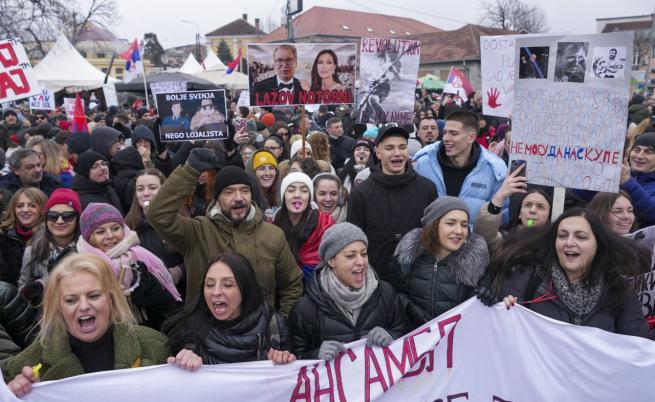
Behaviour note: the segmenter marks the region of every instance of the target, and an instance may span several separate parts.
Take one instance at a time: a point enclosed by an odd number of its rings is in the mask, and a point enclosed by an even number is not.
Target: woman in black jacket
[[[319,250],[321,261],[308,282],[304,295],[291,311],[289,318],[294,344],[294,351],[300,358],[331,360],[346,347],[343,345],[366,337],[368,345],[387,346],[395,339],[405,334],[408,324],[399,298],[392,286],[380,280],[368,263],[367,249],[368,241],[361,229],[349,223],[341,223],[332,226],[324,233]]]
[[[86,151],[79,155],[75,169],[76,176],[74,177],[71,189],[78,193],[83,211],[90,203],[103,203],[110,204],[123,213],[122,204],[118,195],[112,186],[109,174],[109,164],[106,158],[99,153],[92,151]]]
[[[110,167],[112,174],[112,184],[121,201],[123,211],[129,210],[131,202],[133,198],[135,175],[146,167],[137,149],[132,147],[128,147],[118,152],[111,160]]]
[[[200,292],[196,299],[164,323],[162,332],[167,335],[174,357],[169,357],[168,362],[193,372],[203,364],[234,363],[261,360],[271,360],[276,364],[282,364],[294,361],[296,356],[289,352],[291,346],[289,333],[283,317],[264,301],[263,293],[257,282],[253,269],[247,259],[239,254],[229,253],[216,256],[209,261]]]
[[[589,326],[620,334],[649,337],[648,328],[635,290],[633,279],[639,284],[643,273],[650,268],[650,254],[631,240],[620,236],[607,229],[593,213],[581,208],[572,208],[561,215],[554,223],[542,228],[536,228],[529,233],[519,232],[508,238],[503,249],[494,260],[493,267],[501,286],[500,295],[508,309],[516,303],[524,304],[527,308],[551,318],[577,325]]]
[[[486,243],[482,237],[476,234],[469,234],[469,214],[467,205],[458,198],[448,196],[438,198],[427,207],[421,220],[423,228],[414,229],[406,234],[399,243],[395,252],[391,270],[395,274],[394,284],[399,293],[407,314],[415,327],[420,326],[463,302],[475,294],[475,290],[487,270],[489,263],[489,254]]]

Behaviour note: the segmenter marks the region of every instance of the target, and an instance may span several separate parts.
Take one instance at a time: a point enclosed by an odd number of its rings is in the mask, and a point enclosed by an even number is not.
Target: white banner
[[[629,76],[622,71],[630,68],[630,62],[626,60],[626,55],[632,55],[633,32],[617,32],[604,34],[563,36],[521,36],[515,40],[515,78],[512,135],[510,159],[526,159],[526,174],[530,183],[551,186],[608,192],[618,192],[626,129],[629,89]]]
[[[481,62],[481,68],[483,107],[483,113],[486,115],[509,118],[512,112],[514,92],[515,40],[519,35],[505,35],[501,36],[480,36]]]
[[[40,93],[40,87],[33,74],[30,63],[20,39],[16,38],[0,41],[0,103],[10,102],[16,100],[32,96]]]
[[[165,81],[163,82],[156,82],[150,83],[150,88],[155,104],[155,108],[158,109],[157,100],[157,94],[166,93],[178,93],[187,91],[187,81]]]
[[[42,88],[39,94],[38,94],[29,98],[29,105],[31,110],[55,110],[55,96],[54,92],[46,88]]]
[[[69,120],[73,120],[74,114],[75,104],[76,98],[72,98],[67,97],[63,98],[63,102],[64,101],[63,105],[66,115]],[[84,101],[82,98],[82,103],[84,106]]]
[[[102,88],[105,99],[105,101],[106,107],[115,106],[119,106],[119,104],[116,91],[115,86],[112,82],[107,84],[103,84]]]
[[[652,401],[655,394],[655,341],[609,333],[595,328],[576,326],[546,318],[519,306],[507,311],[501,303],[490,309],[473,298],[385,348],[366,348],[364,340],[352,343],[349,350],[332,361],[301,361],[290,365],[274,366],[269,362],[261,362],[204,366],[198,372],[190,373],[169,365],[90,374],[63,380],[38,384],[22,401],[55,402],[106,402],[185,401],[203,402],[228,401],[463,401],[515,402],[530,401]],[[4,385],[0,385],[0,401],[19,402]]]

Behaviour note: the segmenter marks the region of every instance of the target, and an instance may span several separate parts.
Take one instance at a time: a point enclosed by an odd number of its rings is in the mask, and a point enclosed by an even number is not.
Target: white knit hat
[[[294,159],[293,158],[298,152],[302,146],[302,140],[297,140],[291,144],[290,153],[290,159]],[[311,151],[312,151],[312,148],[310,144],[306,140],[305,145],[305,149]]]
[[[314,193],[313,183],[310,177],[304,173],[300,172],[291,172],[282,180],[280,192],[280,199],[282,204],[286,203],[285,202],[284,197],[287,187],[294,183],[301,183],[307,186],[310,193],[310,197],[309,202],[313,201],[313,191]]]

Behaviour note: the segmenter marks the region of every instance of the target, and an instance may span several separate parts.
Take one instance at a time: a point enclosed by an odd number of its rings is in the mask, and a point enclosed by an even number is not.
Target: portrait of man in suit
[[[269,93],[274,91],[281,92],[285,91],[290,92],[289,96],[280,97],[280,99],[285,99],[287,102],[279,102],[279,104],[287,104],[298,103],[298,93],[303,90],[300,80],[294,77],[298,66],[298,60],[296,47],[288,44],[283,44],[276,47],[273,53],[273,63],[275,75],[254,83],[251,90],[251,104],[255,106],[254,97],[255,93]]]
[[[171,105],[171,109],[172,115],[167,116],[162,120],[162,125],[171,126],[180,126],[188,130],[190,127],[190,120],[186,117],[182,115],[182,106],[180,101],[174,101]]]

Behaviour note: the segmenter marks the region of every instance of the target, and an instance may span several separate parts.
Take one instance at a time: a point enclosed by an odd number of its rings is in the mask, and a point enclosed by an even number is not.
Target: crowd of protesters
[[[552,220],[553,188],[529,185],[521,167],[510,172],[511,120],[482,115],[480,92],[470,94],[466,103],[450,95],[422,92],[416,96],[416,117],[412,125],[357,125],[350,105],[322,106],[314,113],[301,113],[297,107],[239,108],[230,100],[227,123],[229,138],[221,141],[162,142],[159,135],[160,117],[144,107],[92,107],[87,114],[88,131],[74,132],[64,113],[5,109],[0,126],[0,210],[0,364],[10,388],[18,397],[29,392],[34,381],[59,379],[84,373],[168,363],[193,371],[204,365],[269,359],[279,365],[303,358],[333,359],[351,341],[366,338],[369,345],[383,346],[476,295],[488,306],[502,301],[508,309],[516,303],[560,321],[653,339],[652,318],[644,315],[637,291],[652,265],[651,252],[626,235],[655,223],[655,132],[652,100],[636,94],[631,101],[619,194],[568,191],[564,213]],[[233,122],[240,118],[248,122],[237,131]],[[38,379],[32,367],[41,366]]]

